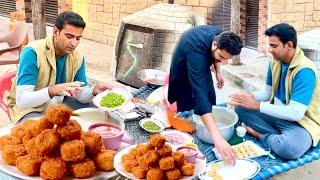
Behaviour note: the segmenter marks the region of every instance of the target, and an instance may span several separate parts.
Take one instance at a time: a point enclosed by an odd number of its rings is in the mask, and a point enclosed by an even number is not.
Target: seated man
[[[92,90],[88,85],[86,77],[85,59],[75,48],[77,47],[85,27],[85,23],[80,15],[73,12],[63,12],[57,16],[53,30],[53,34],[44,39],[34,41],[28,44],[22,51],[20,55],[20,63],[16,80],[12,87],[11,93],[8,99],[9,106],[11,110],[12,121],[16,122],[34,117],[41,116],[48,105],[62,102],[74,109],[94,105],[90,103],[94,95],[107,89],[109,85],[103,84],[97,84]],[[66,96],[74,96],[77,101],[64,97]]]
[[[258,138],[264,146],[268,147],[283,159],[295,159],[301,157],[310,147],[318,144],[320,136],[320,97],[320,88],[318,80],[318,76],[317,67],[306,57],[301,49],[297,47],[297,35],[295,30],[292,26],[282,23],[274,26],[266,30],[264,34],[268,36],[269,52],[273,55],[274,61],[270,62],[267,75],[266,86],[264,90],[253,94],[244,92],[231,95],[232,99],[230,103],[235,108],[240,120],[244,122],[249,133]]]

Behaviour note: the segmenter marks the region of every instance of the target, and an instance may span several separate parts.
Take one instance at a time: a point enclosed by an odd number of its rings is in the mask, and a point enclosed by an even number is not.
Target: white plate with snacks
[[[30,180],[39,180],[43,179],[39,176],[30,176],[26,175],[18,170],[16,166],[7,165],[3,160],[2,156],[2,152],[0,150],[0,171],[4,172],[8,176],[2,176],[0,172],[0,179],[5,179],[3,178],[9,179],[13,178],[9,176],[11,176],[16,177],[21,179]],[[96,171],[94,175],[90,178],[87,179],[96,179],[108,177],[113,177],[117,175],[117,173],[114,169],[113,171],[107,171],[109,172],[103,171]],[[87,121],[75,116],[71,116],[70,119],[76,120],[81,126],[82,130],[87,131],[89,126],[94,123],[93,122]],[[10,130],[14,127],[11,123],[10,125],[4,126],[0,129],[0,136],[2,136],[10,134]],[[65,176],[64,179],[77,179],[69,176]],[[121,149],[127,146],[128,145],[121,145]],[[35,119],[40,119],[40,117],[38,118],[32,118]]]
[[[137,146],[138,145],[132,145],[120,151],[115,155],[114,160],[114,167],[118,173],[119,172],[122,175],[130,179],[137,179],[133,174],[125,171],[122,165],[121,161],[121,157],[124,155],[129,153],[129,150]],[[181,179],[184,180],[188,180],[196,177],[199,173],[204,171],[206,168],[206,159],[201,159],[197,158],[195,164],[195,170],[193,176],[182,176]]]
[[[234,166],[225,164],[223,161],[219,160],[208,163],[206,167],[206,170],[198,174],[198,177],[202,180],[222,179],[233,180],[245,180],[250,179],[257,175],[259,172],[261,168],[259,164],[257,162],[250,159],[245,159],[239,158]]]
[[[235,150],[237,158],[253,158],[265,155],[269,155],[271,158],[275,158],[270,154],[270,151],[267,151],[262,148],[258,145],[253,142],[253,141],[248,140],[236,145],[234,145],[231,147]],[[218,152],[216,148],[211,149],[213,150],[217,159],[221,160],[221,156]]]
[[[117,88],[108,89],[105,91],[96,95],[92,100],[95,105],[100,109],[106,111],[112,111],[117,110],[121,108],[131,101],[132,97],[133,98],[131,93],[125,89],[123,88],[115,87]]]
[[[152,118],[144,118],[139,121],[139,123],[140,127],[144,129],[146,131],[150,133],[157,133],[163,131],[165,127],[164,128],[164,124],[160,121]]]

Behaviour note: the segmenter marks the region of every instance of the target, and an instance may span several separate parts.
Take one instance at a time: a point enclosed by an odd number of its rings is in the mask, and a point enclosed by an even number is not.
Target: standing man
[[[49,104],[64,103],[74,109],[93,105],[89,104],[95,95],[107,89],[109,85],[103,84],[97,84],[92,90],[88,85],[86,76],[85,59],[76,49],[81,39],[85,24],[81,16],[73,12],[66,11],[58,15],[55,21],[55,25],[53,29],[53,34],[44,39],[31,42],[23,49],[20,55],[20,63],[16,80],[13,84],[11,92],[8,98],[9,106],[11,110],[11,117],[14,122],[21,121],[34,117],[41,116],[46,108]],[[66,98],[70,96],[74,96],[76,100],[72,98]]]
[[[223,60],[227,60],[240,53],[243,46],[240,37],[231,32],[223,32],[214,26],[204,25],[191,28],[182,35],[173,55],[170,71],[169,87],[168,94],[168,99],[170,103],[177,103],[178,112],[193,110],[195,114],[199,115],[210,133],[216,147],[223,159],[230,164],[234,164],[236,158],[235,153],[231,147],[221,134],[219,130],[212,114],[212,105],[216,105],[216,98],[210,67],[214,65],[214,68],[219,88],[222,88],[223,84],[223,79],[220,72],[220,62]]]
[[[231,95],[232,99],[231,105],[236,106],[236,111],[239,117],[246,125],[248,132],[259,139],[263,145],[269,148],[282,158],[287,159],[296,159],[302,156],[312,145],[316,146],[320,138],[320,88],[317,68],[313,62],[305,56],[302,50],[297,47],[297,35],[295,29],[291,26],[282,22],[266,30],[264,35],[268,35],[269,51],[273,56],[274,60],[270,62],[268,70],[265,89],[259,92],[253,93],[242,92]]]

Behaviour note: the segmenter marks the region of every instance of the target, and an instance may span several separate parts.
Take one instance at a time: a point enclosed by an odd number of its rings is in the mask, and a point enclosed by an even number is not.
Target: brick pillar
[[[268,4],[267,0],[259,0],[259,13],[258,36],[258,51],[262,53],[268,52],[267,51],[267,39],[264,33],[267,28],[267,14]]]
[[[246,44],[246,0],[240,0],[240,21],[241,25],[240,30],[240,36],[242,39],[244,44]]]

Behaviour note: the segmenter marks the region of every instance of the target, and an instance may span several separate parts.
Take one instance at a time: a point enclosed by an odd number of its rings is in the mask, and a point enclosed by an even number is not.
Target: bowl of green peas
[[[100,93],[93,98],[93,103],[99,108],[105,111],[111,111],[118,110],[129,102],[130,102],[133,97],[131,93],[125,89],[124,88],[116,87],[115,88],[109,89],[101,93]]]

